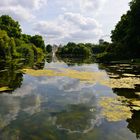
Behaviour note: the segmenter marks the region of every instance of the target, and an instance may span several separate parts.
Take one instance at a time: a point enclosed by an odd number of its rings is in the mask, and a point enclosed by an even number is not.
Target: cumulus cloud
[[[94,11],[94,15],[96,11],[97,13],[99,9],[100,10],[104,4],[107,0],[75,0],[77,1],[73,0],[68,1],[70,0],[60,0],[62,1],[58,0],[54,0],[56,1],[54,3],[58,6],[62,8],[62,10],[67,11],[75,11],[73,12],[78,11],[83,13],[87,13],[87,11],[89,15],[91,13],[92,15]]]
[[[37,23],[34,25],[34,31],[41,35],[43,35],[44,38],[46,43],[53,43],[58,42],[56,43],[61,43],[61,40],[65,33],[63,27],[57,23],[57,20],[56,22],[54,21],[46,22],[48,21],[44,22],[46,21],[41,21]]]
[[[19,4],[21,4],[21,5],[29,8],[30,9],[38,9],[42,6],[47,3],[47,0],[27,0],[29,1],[25,0],[19,0],[21,1],[18,0]]]
[[[35,18],[36,17],[24,8],[20,6],[15,7],[9,6],[8,8],[2,7],[0,7],[0,15],[4,15],[4,14],[12,16],[13,18],[20,21],[27,20],[31,20]]]
[[[69,39],[69,41],[73,40],[77,42],[94,42],[95,40],[100,38],[100,34],[103,32],[99,30],[100,31],[93,30],[91,31],[87,32],[89,31],[81,31],[70,34]]]
[[[5,1],[1,1],[0,6],[1,7],[5,7],[12,6],[16,7],[14,6],[28,7],[30,9],[37,9],[41,7],[41,6],[47,2],[47,0],[27,0],[29,1],[25,0],[3,0]]]
[[[23,26],[23,30],[25,33],[29,33],[33,34],[38,33],[44,36],[46,43],[67,43],[68,41],[81,42],[92,42],[97,41],[101,37],[102,37],[106,34],[108,35],[118,21],[120,16],[128,9],[128,2],[131,0],[118,0],[115,6],[112,0],[4,0],[0,2],[0,15],[4,14],[8,14],[16,20],[20,21],[21,25]]]
[[[66,43],[70,41],[79,42],[94,42],[94,41],[99,39],[102,34],[101,26],[98,22],[94,17],[89,15],[95,15],[102,6],[106,0],[70,0],[72,1],[66,0],[54,0],[53,5],[53,6],[58,8],[62,10],[63,12],[64,13],[59,13],[56,18],[50,21],[42,21],[37,23],[34,28],[35,31],[41,34],[45,37],[46,41],[46,43],[58,43],[56,44],[62,43]],[[88,16],[86,15],[89,14]]]
[[[41,34],[43,34],[47,38],[46,42],[53,43],[58,43],[62,41],[62,43],[65,43],[70,41],[81,42],[81,41],[84,42],[90,41],[91,42],[100,36],[101,36],[102,32],[100,24],[93,18],[88,17],[84,17],[84,16],[78,13],[74,13],[68,12],[61,15],[56,19],[53,21],[48,21],[50,22],[44,21],[40,22],[36,24],[35,25],[34,30],[35,30]]]
[[[1,0],[0,7],[0,15],[5,14],[7,14],[13,17],[14,19],[22,21],[27,20],[29,21],[35,18],[35,15],[33,13],[34,10],[38,10],[42,5],[46,4],[47,1],[45,0],[27,0],[29,1],[25,0],[3,0],[2,2]]]
[[[106,1],[107,0],[80,0],[80,6],[81,10],[86,11],[94,11],[92,10],[96,11],[95,10],[97,11],[101,9],[103,5]]]
[[[63,31],[62,27],[61,27],[57,24],[57,20],[55,24],[55,22],[49,22],[41,21],[36,24],[35,25],[34,29],[39,32],[39,33],[44,35],[48,35],[48,37],[53,38],[58,37],[62,35],[63,35]]]
[[[92,30],[92,29],[100,26],[97,21],[93,18],[85,17],[80,14],[70,13],[65,13],[62,18],[67,21],[72,23],[74,25],[78,27],[82,30]]]

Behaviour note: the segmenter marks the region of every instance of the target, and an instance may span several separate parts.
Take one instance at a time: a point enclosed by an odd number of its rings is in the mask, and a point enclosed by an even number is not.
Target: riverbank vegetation
[[[136,0],[132,0],[129,5],[130,5],[130,9],[126,14],[122,15],[121,19],[117,24],[115,28],[111,33],[111,35],[112,43],[108,44],[104,52],[96,56],[99,61],[119,60],[130,59],[136,59],[140,58],[140,26],[139,28],[140,22],[140,1]]]
[[[46,51],[45,50],[45,44],[43,39],[42,36],[38,35],[31,36],[31,35],[22,34],[22,31],[18,22],[12,19],[10,16],[6,15],[2,15],[0,18],[0,59],[5,60],[11,60],[16,58],[20,58],[24,59],[28,61],[32,61],[34,62],[41,61],[44,59]]]
[[[130,9],[126,14],[122,15],[121,19],[117,24],[114,30],[112,30],[111,35],[112,42],[110,43],[102,41],[97,45],[88,43],[84,44],[80,43],[81,44],[69,43],[63,47],[58,49],[57,55],[61,56],[62,57],[84,57],[91,56],[95,58],[97,62],[106,62],[122,60],[132,60],[136,59],[138,61],[140,57],[140,11],[140,1],[138,0],[133,0],[128,4],[130,5]]]
[[[111,35],[112,42],[110,43],[106,42],[102,40],[99,41],[99,44],[85,43],[79,43],[77,44],[73,42],[70,42],[63,46],[59,47],[56,53],[57,56],[63,59],[66,58],[80,58],[84,59],[88,57],[97,62],[106,62],[115,61],[126,60],[130,60],[130,62],[136,59],[138,62],[140,58],[140,26],[139,28],[140,22],[140,1],[136,0],[132,0],[129,5],[130,5],[130,9],[126,14],[122,15],[121,19],[120,20],[117,24],[114,30],[112,30]],[[4,59],[23,58],[27,60],[28,61],[39,61],[43,59],[47,52],[47,55],[52,57],[53,46],[49,45],[45,46],[44,40],[43,40],[42,36],[38,35],[30,36],[32,35],[22,34],[22,31],[18,22],[13,20],[12,18],[7,15],[4,15],[0,17],[0,59]]]
[[[58,48],[57,55],[61,56],[62,58],[65,57],[71,57],[75,58],[79,57],[83,58],[88,56],[91,55],[91,51],[90,48],[86,47],[85,44],[82,43],[78,44],[71,42],[68,43],[68,44],[61,48]]]
[[[103,42],[97,45],[98,44],[86,43],[81,43],[77,44],[73,42],[69,42],[68,44],[62,47],[59,47],[57,52],[56,53],[57,57],[64,60],[65,58],[66,60],[66,58],[71,60],[72,59],[84,59],[88,60],[87,59],[91,61],[89,62],[94,62],[96,58],[97,58],[101,55],[105,53],[106,50],[110,44],[107,42]]]

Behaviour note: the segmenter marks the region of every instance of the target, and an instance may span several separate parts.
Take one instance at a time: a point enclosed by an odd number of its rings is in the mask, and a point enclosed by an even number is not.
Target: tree
[[[11,38],[9,44],[10,49],[11,57],[16,57],[17,56],[16,47],[15,41],[14,38]]]
[[[26,34],[22,34],[21,39],[26,43],[30,43],[31,41],[31,36]]]
[[[49,53],[53,52],[52,51],[52,46],[50,44],[46,46],[46,51]]]
[[[10,57],[10,52],[9,45],[9,41],[10,39],[5,31],[0,30],[0,58],[1,58],[5,59]]]
[[[123,44],[120,46],[124,46],[126,52],[124,53],[128,55],[132,58],[133,57],[140,57],[140,1],[138,0],[132,0],[130,3],[130,9],[126,14],[122,16],[120,21],[118,23],[115,28],[112,32],[112,37],[111,35],[112,41],[112,42],[116,44],[116,47],[119,44]]]
[[[91,48],[86,46],[89,46],[82,43],[77,44],[70,42],[68,44],[63,47],[58,49],[57,54],[58,55],[62,56],[63,57],[73,57],[78,58],[82,57],[83,58],[91,56]]]
[[[6,15],[2,15],[0,18],[0,28],[1,30],[5,30],[7,33],[9,37],[11,37],[20,38],[21,36],[21,30],[20,26],[18,22],[13,20],[10,16]]]
[[[20,25],[10,17],[6,15],[4,15],[0,17],[0,58],[3,59],[11,59],[16,57],[23,58],[32,62],[38,61],[38,59],[43,59],[45,55],[44,50],[45,52],[45,45],[42,37],[38,35],[36,35],[32,37],[30,35],[22,34],[21,33]],[[2,29],[4,30],[1,30]]]
[[[43,39],[42,36],[38,35],[34,35],[36,36],[31,37],[31,43],[33,43],[36,47],[41,48],[44,52],[45,50],[45,44]]]

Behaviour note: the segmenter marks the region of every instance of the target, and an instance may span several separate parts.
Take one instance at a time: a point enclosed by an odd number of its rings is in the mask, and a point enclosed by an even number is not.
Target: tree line
[[[112,42],[110,43],[102,41],[98,44],[86,43],[81,43],[75,44],[77,43],[70,42],[62,47],[59,47],[57,53],[56,51],[57,56],[64,58],[65,57],[81,57],[83,58],[88,56],[93,57],[99,62],[106,62],[114,60],[131,59],[140,58],[140,5],[140,1],[138,0],[133,0],[129,3],[130,7],[130,11],[129,9],[126,14],[122,15],[121,19],[117,24],[114,30],[112,30],[111,35]],[[50,45],[45,46],[44,40],[43,40],[42,36],[38,35],[30,36],[32,35],[22,34],[22,31],[18,22],[13,20],[12,18],[7,15],[4,15],[0,17],[0,58],[4,59],[19,58],[31,58],[34,60],[33,61],[43,56],[47,53],[51,53],[52,51],[52,46]]]
[[[22,31],[18,21],[13,20],[10,16],[6,15],[2,15],[0,18],[0,59],[4,59],[4,60],[16,58],[25,58],[26,60],[28,59],[31,61],[36,61],[39,59],[43,59],[43,58],[46,54],[51,52],[50,48],[49,47],[49,52],[47,52],[48,50],[46,47],[43,39],[42,36],[38,35],[30,36],[32,35],[22,34]]]
[[[100,43],[97,45],[89,43],[88,43],[82,44],[84,43],[77,44],[73,43],[69,43],[63,47],[58,49],[58,50],[57,54],[64,57],[65,56],[88,56],[93,55],[91,56],[95,57],[98,62],[106,62],[114,60],[132,59],[139,58],[140,58],[140,1],[138,0],[133,0],[129,3],[130,7],[130,11],[129,9],[126,14],[122,15],[121,19],[117,24],[114,30],[112,30],[111,34],[111,38],[112,42],[111,43],[105,42]]]
[[[104,41],[104,42],[100,44],[86,43],[77,43],[77,44],[73,42],[69,42],[65,45],[61,47],[59,47],[57,52],[56,53],[58,57],[65,58],[84,58],[91,57],[95,58],[100,54],[102,54],[106,49],[108,45],[109,47],[109,43]]]
[[[126,14],[122,15],[121,19],[117,24],[114,30],[112,30],[111,35],[112,43],[111,43],[107,46],[105,51],[101,54],[100,54],[96,57],[101,61],[117,60],[126,59],[133,59],[140,58],[140,20],[140,1],[138,0],[133,0],[129,3],[130,9],[131,10],[128,10]]]

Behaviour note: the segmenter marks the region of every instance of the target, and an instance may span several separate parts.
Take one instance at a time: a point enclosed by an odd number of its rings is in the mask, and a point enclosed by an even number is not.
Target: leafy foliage
[[[72,42],[70,42],[65,46],[63,47],[58,49],[57,54],[63,57],[84,57],[92,55],[91,54],[91,49],[85,46],[85,44],[79,43],[81,44],[76,44]]]
[[[112,32],[111,39],[112,39],[112,43],[108,44],[103,44],[107,47],[105,49],[100,52],[97,48],[97,50],[94,48],[93,54],[95,50],[96,54],[97,52],[97,56],[96,57],[98,61],[103,62],[108,62],[113,60],[117,60],[130,59],[140,58],[140,20],[140,1],[138,0],[132,0],[130,3],[130,9],[126,14],[122,15],[121,19],[117,24],[115,28]]]
[[[0,17],[0,58],[3,59],[7,59],[20,58],[24,58],[27,60],[34,61],[38,61],[38,59],[43,59],[45,55],[44,51],[45,49],[45,45],[42,37],[38,35],[33,36],[33,37],[29,35],[23,34],[21,32],[20,26],[18,22],[13,20],[12,18],[7,15],[4,15]]]
[[[111,36],[113,43],[115,43],[117,47],[119,43],[120,44],[125,47],[125,53],[123,49],[123,53],[128,55],[124,55],[126,56],[129,56],[131,58],[138,58],[140,55],[140,23],[140,1],[138,0],[132,0],[130,3],[130,9],[126,14],[121,17],[121,19],[116,26],[116,27],[112,32],[112,36]],[[132,53],[127,53],[130,52]],[[114,49],[116,49],[115,47]]]
[[[33,43],[36,47],[40,48],[45,51],[45,44],[43,40],[42,36],[38,35],[34,35],[36,36],[31,37],[31,43]]]
[[[20,26],[18,22],[13,20],[10,16],[6,15],[2,15],[0,18],[0,30],[5,30],[7,33],[9,37],[13,37],[20,38],[21,34],[21,30]]]
[[[7,58],[11,58],[15,56],[16,56],[16,49],[15,46],[16,48],[14,38],[10,38],[5,31],[0,30],[0,58],[7,59]]]
[[[46,46],[46,51],[49,53],[53,52],[52,51],[52,46],[50,44]]]

